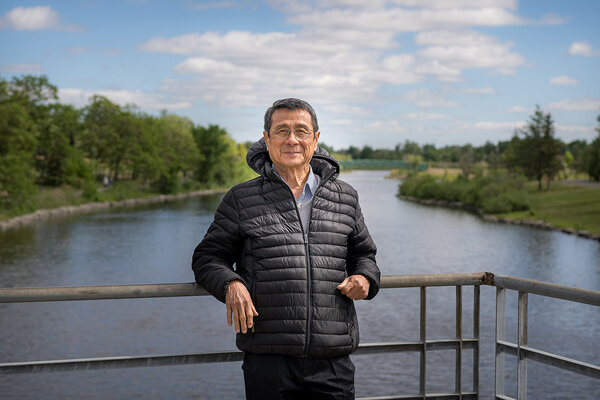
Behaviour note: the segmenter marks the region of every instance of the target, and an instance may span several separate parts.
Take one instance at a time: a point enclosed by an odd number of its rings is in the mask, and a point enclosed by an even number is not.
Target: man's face
[[[271,159],[280,173],[282,169],[300,169],[304,170],[308,165],[316,149],[320,132],[315,132],[314,137],[312,133],[313,128],[310,113],[302,109],[290,110],[285,108],[275,109],[272,115],[272,119],[270,135],[266,132],[263,133],[266,141],[268,151]],[[312,132],[307,139],[303,140],[299,140],[292,132],[300,131],[302,130]],[[290,134],[283,138],[275,134],[275,132],[288,130]]]

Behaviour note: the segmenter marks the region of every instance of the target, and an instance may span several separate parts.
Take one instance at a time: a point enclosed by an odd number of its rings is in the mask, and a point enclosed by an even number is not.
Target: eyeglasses
[[[299,128],[295,130],[294,129],[293,133],[297,140],[302,141],[307,141],[311,139],[311,134],[314,139],[314,132],[303,128]],[[287,139],[292,131],[288,128],[281,128],[274,131],[270,131],[269,134],[271,134],[277,139],[282,141]]]

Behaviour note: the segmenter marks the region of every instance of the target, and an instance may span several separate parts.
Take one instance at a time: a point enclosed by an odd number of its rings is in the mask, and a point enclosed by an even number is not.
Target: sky
[[[508,139],[529,120],[537,105],[554,116],[556,136],[567,143],[579,139],[590,141],[596,136],[600,111],[600,0],[359,0],[173,1],[147,0],[17,1],[0,1],[0,77],[7,79],[24,74],[45,75],[59,90],[60,101],[83,108],[95,93],[121,105],[134,104],[146,113],[157,114],[166,109],[199,125],[219,124],[238,142],[254,141],[261,137],[264,111],[278,98],[295,97],[309,101],[318,114],[322,142],[339,149],[352,145],[391,148],[408,140],[437,146],[492,143]]]

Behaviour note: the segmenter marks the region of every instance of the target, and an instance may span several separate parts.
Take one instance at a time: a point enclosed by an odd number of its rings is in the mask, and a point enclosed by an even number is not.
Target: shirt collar
[[[296,201],[300,203],[310,200],[313,196],[315,192],[319,182],[317,177],[314,173],[311,165],[309,163],[309,174],[302,193]],[[281,177],[273,164],[272,166],[277,176]],[[285,182],[285,180],[281,179]]]

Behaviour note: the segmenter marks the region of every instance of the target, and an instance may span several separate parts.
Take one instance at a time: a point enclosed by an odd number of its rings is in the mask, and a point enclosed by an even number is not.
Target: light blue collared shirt
[[[310,222],[310,213],[312,202],[313,197],[319,184],[319,177],[313,173],[312,167],[309,164],[309,174],[302,193],[296,200],[298,210],[300,217],[303,230],[304,233],[307,233],[307,228]],[[281,178],[274,165],[273,164],[273,168],[277,175]],[[285,180],[281,179],[285,182]]]
[[[312,167],[309,163],[309,174],[302,193],[296,200],[297,203],[304,203],[312,200],[314,194],[319,183],[319,179],[314,173]],[[280,176],[273,163],[272,165],[273,169],[277,175],[281,178],[283,182],[288,183]]]
[[[309,164],[309,174],[303,191],[300,196],[296,199],[297,203],[301,204],[312,200],[313,196],[315,192],[319,182],[318,177],[314,174],[311,166]]]

